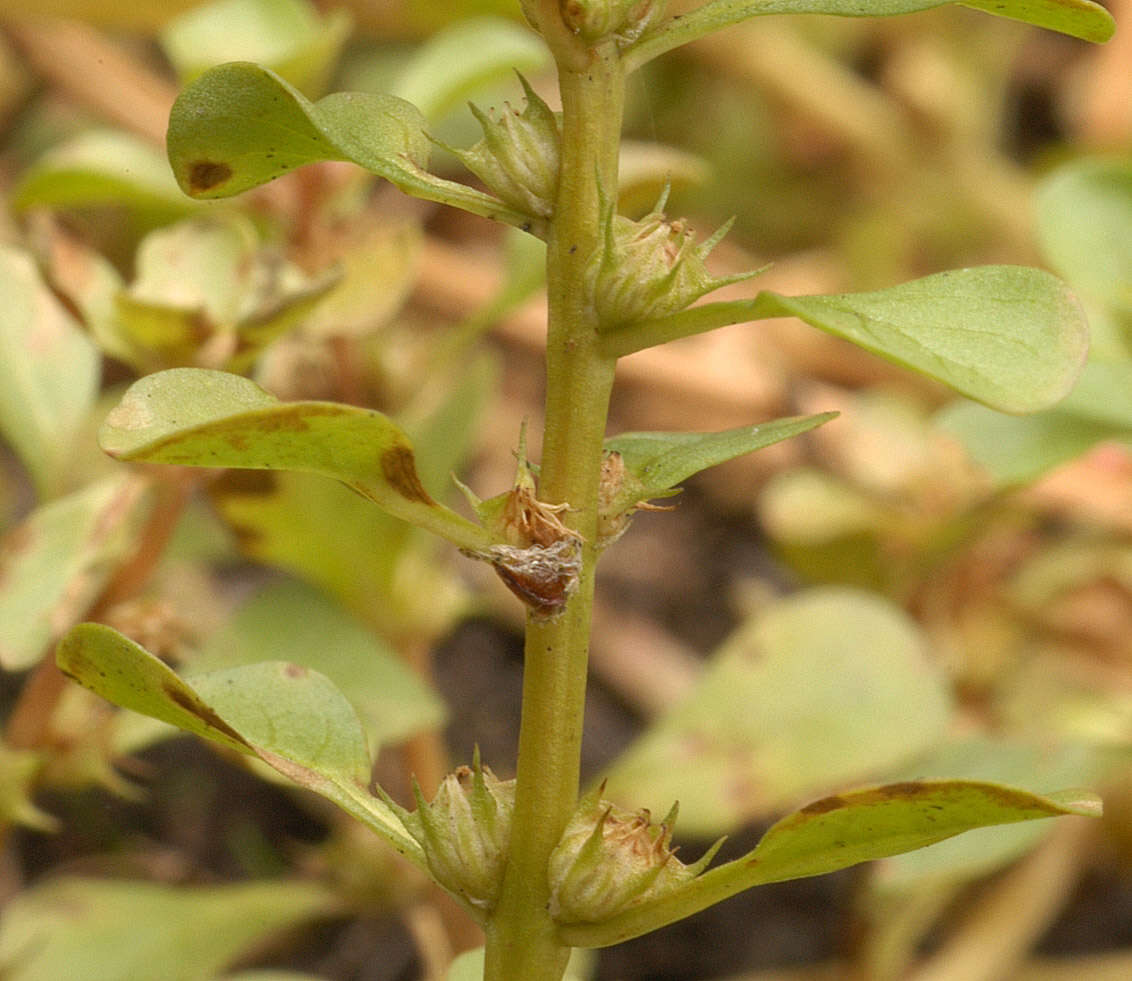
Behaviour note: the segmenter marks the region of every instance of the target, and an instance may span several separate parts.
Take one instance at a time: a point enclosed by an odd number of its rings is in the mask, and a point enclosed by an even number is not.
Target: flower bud
[[[587,41],[594,42],[614,35],[622,43],[631,43],[649,27],[660,19],[664,12],[667,0],[564,0],[561,6],[563,19],[568,27]]]
[[[550,858],[551,914],[560,923],[601,922],[631,907],[650,902],[692,880],[706,867],[722,843],[718,841],[695,865],[685,865],[677,859],[670,843],[677,810],[675,805],[660,825],[652,824],[648,810],[630,812],[600,799],[600,789],[582,800]]]
[[[730,283],[749,278],[753,272],[718,278],[707,273],[705,259],[730,228],[730,222],[704,243],[696,246],[692,232],[679,220],[669,221],[662,212],[667,191],[653,212],[637,222],[614,213],[612,203],[606,202],[603,223],[603,242],[590,261],[586,271],[587,283],[601,328],[606,329],[676,313],[704,295]]]
[[[552,215],[556,198],[560,163],[560,132],[556,116],[520,74],[526,101],[526,107],[520,113],[506,103],[498,118],[484,113],[473,105],[469,106],[484,131],[483,140],[466,150],[449,148],[498,198],[535,218],[547,218]]]
[[[485,913],[493,908],[498,898],[510,841],[511,818],[514,802],[514,781],[499,781],[488,767],[481,767],[477,750],[472,767],[463,766],[445,777],[432,802],[426,802],[414,781],[413,790],[418,809],[410,813],[390,802],[407,829],[422,847],[430,870],[439,884]]]

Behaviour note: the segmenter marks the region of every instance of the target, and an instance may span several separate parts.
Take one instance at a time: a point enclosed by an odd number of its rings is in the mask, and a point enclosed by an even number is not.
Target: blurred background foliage
[[[800,294],[880,287],[949,267],[1004,262],[1051,267],[1076,288],[1094,326],[1094,350],[1082,384],[1062,408],[1021,420],[986,411],[789,319],[730,328],[625,358],[613,412],[613,429],[722,429],[785,415],[839,409],[837,422],[692,480],[672,512],[642,514],[602,564],[584,767],[624,804],[664,810],[678,797],[687,849],[727,832],[739,850],[781,810],[851,783],[941,775],[1006,780],[1040,791],[1080,783],[1105,790],[1106,821],[987,830],[846,874],[754,891],[685,923],[572,965],[576,978],[1095,981],[1132,977],[1132,456],[1132,46],[1123,29],[1102,49],[952,7],[892,21],[772,18],[726,31],[653,62],[631,80],[621,208],[641,215],[671,182],[671,210],[709,232],[734,214],[735,230],[712,256],[719,274],[774,263],[759,280],[726,288],[734,298],[764,287]],[[127,469],[101,457],[93,434],[126,383],[158,368],[197,364],[248,374],[281,398],[325,398],[382,409],[412,435],[424,485],[453,498],[452,472],[485,498],[509,486],[521,419],[537,460],[541,391],[541,245],[531,238],[406,198],[349,165],[314,165],[235,201],[200,205],[180,195],[163,159],[164,125],[178,86],[210,65],[237,58],[265,63],[313,99],[338,88],[394,92],[421,107],[440,143],[463,147],[479,137],[466,105],[518,104],[517,68],[552,102],[550,63],[509,0],[161,3],[2,0],[0,12],[0,709],[0,975],[18,981],[78,976],[91,981],[445,978],[479,937],[461,913],[366,831],[267,773],[97,701],[60,676],[49,653],[66,628],[86,618],[112,624],[187,672],[277,658],[331,675],[364,720],[383,785],[405,796],[411,772],[427,792],[477,745],[499,775],[511,775],[521,667],[521,610],[490,575],[335,484],[304,475]],[[468,180],[438,144],[434,169]],[[1127,0],[1112,0],[1121,29],[1132,14]]]

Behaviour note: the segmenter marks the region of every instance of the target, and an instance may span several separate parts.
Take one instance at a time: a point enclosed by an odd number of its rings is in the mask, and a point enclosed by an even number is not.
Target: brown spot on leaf
[[[436,504],[424,488],[416,471],[413,451],[403,444],[394,444],[382,454],[380,462],[382,473],[386,481],[397,490],[400,495],[410,501],[417,501],[430,506]]]
[[[885,785],[876,789],[879,795],[887,799],[903,799],[921,796],[928,792],[935,793],[937,789],[927,787],[922,784],[911,781],[904,781]]]
[[[309,670],[305,667],[292,663],[288,663],[284,668],[284,674],[290,678],[306,678],[309,674]]]
[[[212,709],[202,702],[194,700],[184,692],[174,687],[162,684],[163,691],[172,701],[213,728],[227,736],[239,744],[250,747],[247,741]]]
[[[225,163],[213,161],[202,160],[195,162],[189,166],[188,177],[189,192],[195,194],[203,193],[224,183],[231,178],[233,172],[231,167]]]
[[[846,801],[840,796],[834,795],[812,802],[801,809],[800,813],[813,816],[822,814],[842,808],[846,805]]]

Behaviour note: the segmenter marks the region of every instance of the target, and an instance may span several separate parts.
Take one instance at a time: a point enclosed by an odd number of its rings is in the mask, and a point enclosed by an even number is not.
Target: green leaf
[[[335,911],[336,897],[315,883],[272,881],[205,887],[138,882],[63,878],[47,880],[11,899],[0,922],[0,972],[7,981],[57,981],[62,978],[81,978],[85,981],[119,981],[160,976],[163,981],[213,981],[218,972],[255,944],[293,924]]]
[[[1124,159],[1084,159],[1060,168],[1043,181],[1036,194],[1037,229],[1042,248],[1054,267],[1087,298],[1132,317],[1132,160]]]
[[[818,800],[776,822],[749,854],[711,870],[655,902],[631,910],[600,924],[559,928],[562,942],[584,946],[603,946],[629,939],[684,917],[753,886],[826,873],[864,862],[917,849],[976,828],[1064,815],[1099,816],[1100,801],[1085,792],[1042,796],[994,783],[952,780],[899,783],[855,790]]]
[[[627,53],[627,64],[631,70],[676,47],[752,17],[776,14],[820,14],[854,17],[883,17],[907,14],[947,5],[952,0],[710,0],[699,7],[678,17],[670,17],[651,31],[646,31]],[[1113,18],[1102,6],[1089,0],[967,0],[962,5],[1096,42],[1108,41],[1115,29]]]
[[[862,293],[789,297],[769,291],[760,292],[753,301],[718,302],[694,307],[671,316],[610,331],[601,339],[604,352],[615,356],[729,324],[783,316],[796,316],[809,324],[903,366],[942,381],[972,398],[1006,412],[1023,413],[1046,408],[1068,394],[1084,362],[1088,344],[1088,326],[1076,298],[1063,283],[1042,270],[1011,266],[986,266],[939,273],[883,290]]]
[[[982,406],[964,402],[955,403],[941,411],[936,418],[937,424],[960,440],[974,460],[982,466],[1002,485],[1018,485],[1029,482],[1056,467],[1083,454],[1098,444],[1112,439],[1127,440],[1132,438],[1132,358],[1118,361],[1088,360],[1072,392],[1054,409],[1023,418],[1004,415]]]
[[[1033,744],[976,738],[945,744],[909,768],[909,775],[921,780],[946,774],[951,778],[995,782],[1034,792],[1050,786],[1069,786],[1106,780],[1103,756],[1095,747],[1063,745]],[[882,892],[905,892],[942,883],[955,884],[986,876],[1029,851],[1053,829],[1047,824],[1026,822],[988,827],[917,850],[885,859],[870,880],[870,889]]]
[[[248,370],[269,343],[300,323],[337,284],[338,274],[333,271],[312,279],[261,243],[255,227],[246,216],[230,213],[200,216],[159,229],[146,237],[137,251],[135,282],[115,296],[115,323],[111,326],[116,348],[141,372],[196,363],[205,347],[229,352],[223,366],[232,371]]]
[[[97,393],[100,370],[98,352],[70,315],[43,284],[31,258],[15,248],[0,246],[0,296],[4,297],[0,313],[0,433],[10,444],[33,476],[42,497],[58,493],[73,455],[74,439],[93,406]]]
[[[180,193],[163,155],[150,144],[123,132],[98,130],[86,132],[51,150],[26,171],[12,194],[12,205],[21,209],[40,206],[55,207],[82,207],[104,204],[121,204],[156,212],[162,216],[179,216],[194,209],[194,205]]]
[[[155,656],[107,626],[89,623],[73,628],[59,644],[56,658],[62,672],[114,704],[150,716],[237,751],[256,756],[293,781],[329,799],[384,837],[401,854],[423,867],[423,853],[387,805],[368,791],[371,763],[361,725],[351,705],[324,675],[297,665],[275,661],[202,674],[185,681]]]
[[[713,837],[830,788],[885,772],[933,746],[943,735],[950,709],[945,679],[928,658],[924,642],[908,617],[893,605],[865,591],[833,588],[809,590],[774,604],[746,623],[721,647],[688,697],[660,719],[619,759],[606,779],[614,800],[667,807],[674,800],[680,801],[680,831],[696,836]]]
[[[122,460],[195,466],[298,471],[316,473],[338,479],[391,514],[442,536],[467,550],[480,551],[494,544],[488,532],[431,499],[416,473],[412,446],[398,426],[380,412],[335,403],[315,402],[282,403],[246,378],[221,372],[185,368],[152,374],[135,383],[108,417],[100,433],[100,444],[107,453]]]
[[[419,625],[396,589],[397,573],[413,529],[340,484],[312,475],[292,472],[231,473],[209,487],[211,500],[235,535],[241,552],[248,557],[284,570],[327,591],[386,638],[410,624]],[[431,613],[447,614],[451,609],[442,599],[448,591],[434,578],[427,598]]]
[[[266,183],[302,165],[322,160],[351,161],[386,179],[406,193],[447,204],[517,226],[529,226],[530,219],[491,196],[462,185],[433,176],[426,171],[430,147],[421,113],[412,105],[394,96],[364,93],[334,93],[313,104],[276,74],[251,63],[236,62],[211,69],[183,90],[172,110],[167,138],[169,156],[178,185],[190,196],[201,198],[227,197]]]
[[[305,0],[218,0],[190,11],[168,25],[161,35],[162,46],[183,81],[194,78],[210,67],[226,62],[241,60],[261,63],[304,92],[320,94],[325,88],[341,50],[350,33],[351,19],[346,9],[338,8],[321,17],[317,8]]]
[[[765,423],[712,433],[662,432],[636,432],[622,434],[606,440],[605,451],[619,453],[630,478],[608,507],[611,513],[618,513],[643,500],[664,495],[682,481],[699,472],[814,429],[836,417],[837,412],[826,412],[807,417],[782,418]]]
[[[999,486],[1020,486],[1081,455],[1100,442],[1126,435],[1125,429],[1074,416],[1057,409],[1022,418],[1006,415],[970,402],[956,402],[943,409],[936,418],[937,425],[961,441],[971,458],[986,470]]]
[[[244,603],[226,625],[208,637],[201,651],[192,659],[192,676],[202,671],[251,665],[261,661],[280,660],[311,668],[325,675],[348,698],[362,720],[374,755],[381,746],[444,724],[445,708],[439,698],[363,625],[317,591],[294,581],[271,584]]]
[[[7,671],[25,670],[39,661],[66,629],[84,618],[122,562],[136,549],[150,502],[148,483],[134,475],[118,475],[40,507],[6,537],[0,548],[0,663]]]
[[[13,825],[20,825],[45,833],[52,833],[59,830],[59,822],[53,817],[38,808],[33,801],[38,776],[48,761],[45,751],[25,749],[13,749],[0,740],[0,833],[4,833]]]
[[[530,73],[542,71],[550,65],[549,52],[539,37],[521,25],[500,17],[475,17],[458,21],[433,35],[417,49],[398,80],[393,93],[418,107],[427,119],[434,122],[464,103],[482,86],[512,78],[515,72]]]

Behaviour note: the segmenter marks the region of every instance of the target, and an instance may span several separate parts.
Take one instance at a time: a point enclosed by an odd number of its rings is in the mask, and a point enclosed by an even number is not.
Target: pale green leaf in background
[[[608,775],[608,794],[616,800],[663,809],[680,801],[679,832],[702,837],[714,837],[811,795],[886,772],[934,746],[942,738],[951,711],[945,678],[928,657],[924,642],[909,618],[897,606],[864,591],[832,588],[812,590],[775,603],[751,619],[721,647],[688,697],[660,719],[615,763]]]
[[[332,270],[311,278],[271,249],[264,247],[251,220],[237,212],[196,217],[158,229],[144,238],[137,253],[135,281],[115,296],[114,323],[101,330],[114,336],[114,345],[141,372],[196,363],[203,353],[229,370],[244,371],[254,363],[266,345],[299,324],[335,288],[339,275]]]
[[[12,446],[32,475],[42,496],[51,497],[62,489],[72,457],[74,439],[94,405],[98,389],[100,370],[98,351],[61,304],[44,285],[31,258],[17,249],[0,245],[0,381],[0,434]]]
[[[1039,185],[1035,203],[1038,236],[1043,251],[1054,268],[1079,290],[1086,301],[1121,312],[1124,316],[1128,331],[1132,332],[1132,161],[1127,158],[1093,158],[1074,162],[1058,169]],[[1125,336],[1123,352],[1126,356],[1132,351],[1132,336]]]
[[[47,761],[47,753],[41,750],[15,749],[0,741],[0,834],[4,834],[12,825],[19,825],[44,833],[53,833],[59,829],[59,823],[54,817],[37,807],[33,800],[39,776]]]
[[[527,28],[513,21],[497,17],[481,17],[458,21],[433,35],[417,49],[392,90],[393,94],[415,105],[427,120],[436,121],[462,104],[485,86],[512,78],[515,72],[526,74],[546,70],[551,64],[548,50],[540,38]]]
[[[147,482],[132,475],[119,474],[38,508],[0,542],[0,666],[10,671],[25,670],[39,661],[61,634],[84,617],[122,561],[135,551],[149,508],[150,497]]]
[[[322,16],[314,5],[304,0],[219,0],[194,8],[166,26],[161,35],[162,46],[183,82],[191,80],[215,65],[233,61],[251,61],[264,65],[308,95],[319,96],[324,91],[340,52],[350,33],[351,18],[347,10],[335,7]]]
[[[87,981],[132,981],[160,977],[162,981],[213,981],[218,972],[258,942],[291,925],[335,912],[336,898],[323,887],[313,883],[273,881],[206,887],[123,881],[109,881],[62,878],[45,881],[12,898],[0,917],[0,974],[8,981],[60,981],[65,978]]]
[[[197,675],[189,682],[135,643],[105,625],[87,623],[74,628],[59,644],[56,660],[64,674],[115,704],[153,717],[234,750],[256,756],[293,781],[328,798],[381,835],[404,856],[424,868],[423,853],[388,806],[369,791],[371,762],[362,728],[354,709],[325,676],[302,666],[271,662]]]
[[[23,174],[10,199],[13,206],[21,209],[42,206],[57,208],[115,204],[152,212],[163,218],[179,217],[199,207],[180,192],[164,156],[157,148],[125,132],[93,129],[51,149]]]

